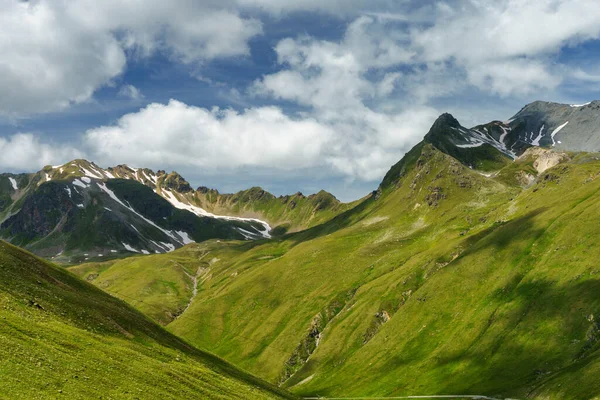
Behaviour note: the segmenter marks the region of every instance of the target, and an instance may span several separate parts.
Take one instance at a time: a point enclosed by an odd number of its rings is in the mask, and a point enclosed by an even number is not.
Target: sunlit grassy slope
[[[600,163],[596,155],[582,154],[541,174],[533,185],[521,188],[518,174],[534,172],[530,160],[516,161],[492,179],[476,173],[430,145],[421,144],[390,170],[377,194],[325,224],[274,241],[254,242],[210,242],[190,245],[172,254],[124,260],[114,264],[83,265],[73,270],[108,290],[120,290],[124,298],[164,322],[163,315],[180,313],[193,295],[193,280],[178,270],[197,276],[198,292],[188,309],[167,325],[170,331],[298,394],[358,396],[381,396],[462,393],[551,399],[590,398],[600,395],[598,344],[600,337],[600,248],[597,243],[600,230]],[[169,260],[188,259],[179,266],[165,267]],[[156,281],[169,276],[169,285],[153,286]],[[119,282],[126,279],[139,283],[126,285]],[[160,297],[163,309],[154,307]]]
[[[0,242],[0,399],[29,399],[56,398],[82,399],[97,398],[107,399],[256,398],[279,398],[286,394],[209,354],[197,350],[166,331],[129,305],[80,280],[63,269],[52,265],[4,242]]]

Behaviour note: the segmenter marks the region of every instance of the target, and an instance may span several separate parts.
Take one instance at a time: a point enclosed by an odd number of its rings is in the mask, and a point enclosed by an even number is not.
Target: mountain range
[[[59,166],[49,166],[34,174],[0,174],[0,237],[42,256],[63,262],[77,262],[102,258],[113,258],[136,253],[148,254],[169,252],[186,244],[215,238],[222,239],[257,240],[315,225],[348,208],[332,195],[323,191],[307,197],[299,193],[278,198],[258,187],[234,194],[223,194],[203,187],[193,190],[187,181],[177,173],[133,168],[123,165],[104,169],[87,160],[75,160]]]
[[[19,312],[37,312],[57,300],[62,308],[79,310],[74,293],[67,297],[60,291],[44,297],[36,290],[36,274],[61,278],[40,280],[46,290],[74,290],[84,298],[123,299],[105,308],[141,312],[164,327],[153,330],[214,354],[251,374],[266,395],[295,396],[376,397],[461,394],[494,398],[583,399],[599,397],[600,349],[598,239],[600,208],[600,134],[598,124],[600,101],[581,105],[536,102],[526,106],[512,118],[466,129],[451,114],[441,114],[421,141],[392,166],[376,190],[354,203],[342,204],[328,193],[276,197],[258,188],[226,196],[203,186],[194,191],[180,175],[121,166],[103,169],[82,159],[28,175],[3,174],[1,180],[3,237],[47,257],[78,264],[67,269],[78,278],[7,244],[0,254],[9,254],[15,267],[0,269],[0,283],[7,282],[2,292],[15,297],[6,304],[19,305],[11,320],[20,325]],[[37,268],[19,275],[19,269],[31,264]],[[278,393],[261,379],[283,388]]]

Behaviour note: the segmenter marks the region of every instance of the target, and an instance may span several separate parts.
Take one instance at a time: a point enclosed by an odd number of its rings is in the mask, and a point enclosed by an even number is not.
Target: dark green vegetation
[[[148,169],[135,169],[122,165],[105,170],[86,160],[75,160],[61,166],[47,167],[35,174],[0,174],[0,237],[44,257],[63,263],[77,263],[85,261],[121,258],[136,253],[166,253],[192,241],[199,242],[213,238],[224,239],[255,240],[270,236],[267,224],[258,218],[268,221],[274,228],[271,233],[275,236],[321,223],[353,206],[341,203],[329,193],[323,191],[307,197],[299,194],[277,198],[261,189],[254,188],[232,195],[222,195],[213,190],[201,189],[194,191],[186,180],[175,172],[159,171],[155,173]]]
[[[105,399],[258,398],[280,398],[289,395],[209,354],[200,351],[166,331],[129,305],[80,280],[66,271],[4,242],[0,242],[0,398],[15,399],[63,398],[76,399],[101,398]]]
[[[68,262],[81,262],[88,259],[104,259],[129,255],[132,251],[152,253],[158,252],[163,253],[181,246],[192,240],[199,242],[210,238],[241,239],[245,237],[240,230],[253,231],[262,231],[262,225],[251,222],[210,218],[196,215],[186,210],[178,209],[147,186],[134,180],[110,179],[104,182],[86,177],[61,180],[38,180],[18,191],[5,188],[4,179],[0,179],[0,189],[13,201],[7,209],[5,220],[0,223],[0,236],[41,256]]]
[[[586,153],[559,155],[552,152],[529,152],[514,162],[502,162],[499,170],[484,176],[435,146],[437,142],[425,139],[391,169],[374,195],[325,223],[269,241],[253,242],[219,242],[215,240],[189,245],[169,255],[133,258],[106,264],[85,264],[72,270],[154,316],[172,332],[268,380],[303,395],[350,396],[391,396],[460,393],[519,398],[578,399],[600,396],[600,325],[600,277],[598,235],[600,223],[600,155]],[[162,308],[152,309],[161,300]]]

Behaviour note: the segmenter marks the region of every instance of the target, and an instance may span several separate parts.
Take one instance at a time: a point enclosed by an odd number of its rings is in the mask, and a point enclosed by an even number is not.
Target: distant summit
[[[445,113],[440,115],[424,138],[424,142],[429,143],[472,168],[483,170],[498,169],[505,161],[501,155],[513,160],[531,147],[552,148],[565,151],[600,151],[600,101],[596,100],[584,104],[574,105],[536,101],[525,106],[507,122],[497,120],[470,128],[463,127],[451,114]]]
[[[571,105],[540,101],[533,102],[524,107],[506,123],[511,129],[511,133],[508,138],[512,146],[520,148],[524,145],[544,147],[554,147],[560,150],[575,151],[600,151],[600,101],[596,100],[588,103],[577,105]]]
[[[217,190],[200,187],[196,192],[178,172],[154,171],[147,168],[134,168],[123,164],[104,169],[89,160],[77,159],[61,165],[44,167],[40,172],[29,174],[0,174],[0,237],[44,257],[63,262],[77,262],[112,258],[134,253],[145,254],[169,252],[190,243],[213,239],[253,240],[262,239],[313,226],[332,218],[349,207],[325,191],[307,197],[299,195],[277,197],[258,187],[232,194],[220,194]]]

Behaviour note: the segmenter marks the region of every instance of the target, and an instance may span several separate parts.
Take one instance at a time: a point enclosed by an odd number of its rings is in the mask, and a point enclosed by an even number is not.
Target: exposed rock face
[[[174,190],[180,193],[185,193],[192,192],[193,190],[189,183],[180,175],[175,172],[171,172],[173,173],[167,175],[162,182],[162,187],[163,187],[169,190]]]
[[[27,197],[20,212],[7,220],[1,227],[12,236],[18,236],[25,243],[30,240],[50,234],[60,224],[63,219],[72,217],[76,214],[78,209],[75,204],[75,201],[84,202],[83,197],[76,192],[70,197],[61,185],[51,182],[40,187],[35,196],[31,196]],[[16,244],[22,244],[18,240]]]
[[[566,153],[552,151],[552,150],[537,147],[533,147],[527,150],[520,158],[526,158],[531,157],[535,159],[533,166],[539,174],[540,174],[564,161],[570,160]]]
[[[520,149],[524,144],[545,147],[553,147],[560,150],[577,151],[600,151],[600,101],[596,100],[586,104],[578,105],[571,105],[540,101],[533,102],[522,108],[508,123],[510,130],[507,139],[510,145]]]
[[[515,154],[504,142],[504,136],[493,137],[494,130],[486,126],[481,126],[470,129],[464,127],[451,115],[446,113],[441,115],[434,123],[430,130],[424,138],[424,142],[432,144],[436,148],[460,161],[464,165],[481,170],[497,170],[515,158]]]

